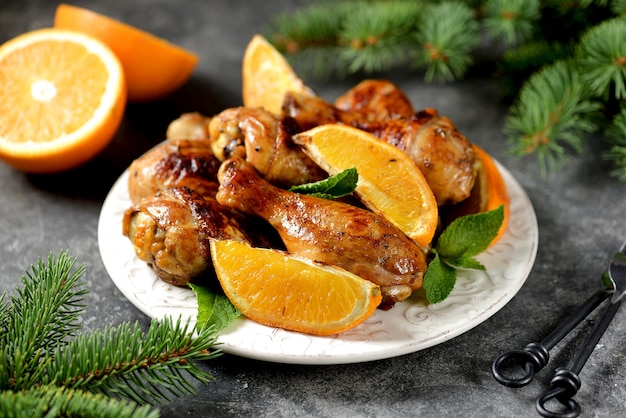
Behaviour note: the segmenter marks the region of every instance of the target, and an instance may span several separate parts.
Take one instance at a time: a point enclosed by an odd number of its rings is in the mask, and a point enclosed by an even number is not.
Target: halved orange
[[[423,248],[428,248],[432,241],[438,225],[438,206],[433,193],[421,171],[408,155],[396,147],[385,142],[362,130],[344,125],[328,124],[319,126],[294,136],[293,141],[302,146],[308,156],[331,175],[353,167],[357,169],[359,177],[355,192],[368,208],[382,215]]]
[[[112,139],[122,119],[126,101],[126,92],[123,70],[118,59],[108,47],[96,39],[78,32],[56,29],[39,29],[18,36],[0,46],[0,159],[20,170],[33,173],[56,172],[72,168],[88,161],[101,151]]]
[[[247,243],[231,240],[211,240],[211,257],[220,283],[227,297],[249,319],[265,325],[316,335],[330,335],[339,333],[356,326],[372,315],[382,300],[381,292],[379,286],[338,267],[316,263],[308,259],[294,256],[278,250],[252,247]]]
[[[190,77],[198,61],[198,56],[194,53],[175,45],[144,31],[108,17],[86,9],[61,3],[57,8],[53,25],[58,28],[69,29],[86,33],[99,39],[110,47],[118,57],[123,65],[128,87],[128,100],[134,102],[144,102],[160,99],[172,93],[184,84]]]
[[[245,51],[242,64],[242,93],[244,107],[262,107],[275,114],[280,114],[285,95],[289,90],[309,95],[314,95],[313,91],[299,78],[284,56],[277,50],[262,36],[257,34],[250,41]]]

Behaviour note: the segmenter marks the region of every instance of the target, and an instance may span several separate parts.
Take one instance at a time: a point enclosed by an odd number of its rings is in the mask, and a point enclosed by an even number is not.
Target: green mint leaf
[[[486,268],[472,256],[466,254],[457,259],[449,260],[445,260],[446,264],[450,265],[452,267],[464,268],[467,269],[486,270]]]
[[[196,295],[198,304],[197,323],[197,328],[201,330],[212,325],[215,327],[215,332],[219,332],[224,329],[238,317],[241,315],[241,314],[225,295],[216,293],[211,288],[192,284],[189,285]]]
[[[447,263],[463,267],[474,268],[468,266],[468,259],[483,252],[497,235],[503,221],[504,215],[504,206],[502,206],[487,212],[469,215],[461,217],[452,222],[441,234],[437,241],[436,248],[442,259]]]
[[[320,197],[332,200],[351,194],[356,188],[358,180],[358,174],[356,168],[349,168],[337,174],[320,181],[301,185],[292,186],[289,191]]]
[[[445,263],[443,263],[439,257],[439,254],[435,252],[435,257],[429,264],[423,280],[423,287],[425,291],[427,299],[429,303],[437,303],[442,301],[448,297],[454,286],[457,278],[457,271],[453,268]]]

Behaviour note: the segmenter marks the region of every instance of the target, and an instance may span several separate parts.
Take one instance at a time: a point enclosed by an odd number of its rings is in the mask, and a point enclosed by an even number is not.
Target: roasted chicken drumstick
[[[212,154],[210,141],[206,139],[172,139],[161,143],[133,161],[129,168],[128,188],[132,204],[138,204],[142,198],[152,195],[160,190],[174,187],[185,186],[202,194],[214,196],[217,191],[218,184],[216,174],[221,162]]]
[[[232,157],[243,158],[253,165],[263,178],[273,184],[284,187],[316,181],[326,177],[326,173],[307,156],[291,140],[292,135],[299,132],[301,128],[290,118],[281,118],[261,108],[255,108],[238,107],[228,109],[215,116],[210,123],[209,130],[214,154],[222,161]]]
[[[275,187],[260,177],[252,165],[238,157],[224,161],[218,173],[220,185],[216,200],[221,204],[264,219],[277,230],[288,252],[325,263],[339,266],[381,286],[383,294],[383,307],[390,308],[396,302],[404,300],[415,290],[421,287],[426,265],[425,255],[415,243],[384,218],[372,212],[345,203],[294,193]]]
[[[220,205],[214,197],[203,195],[184,186],[162,190],[151,196],[142,199],[140,203],[130,208],[125,212],[123,220],[123,234],[129,238],[138,258],[150,265],[160,279],[168,283],[178,286],[183,286],[200,278],[214,278],[214,273],[210,253],[210,238],[240,240],[256,245],[270,245],[263,231],[257,231],[249,221],[240,213]]]
[[[349,92],[337,101],[343,108],[336,107],[319,97],[309,96],[293,92],[287,93],[283,106],[284,115],[294,118],[303,129],[309,129],[319,125],[331,123],[340,123],[355,127],[371,133],[377,137],[405,151],[418,166],[428,181],[439,205],[452,204],[466,199],[470,194],[475,181],[478,164],[472,144],[456,128],[451,119],[439,115],[435,109],[427,109],[407,115],[412,110],[406,99],[401,99],[400,105],[390,99],[398,97],[399,93],[391,88],[388,83],[370,84],[360,86],[364,91]]]

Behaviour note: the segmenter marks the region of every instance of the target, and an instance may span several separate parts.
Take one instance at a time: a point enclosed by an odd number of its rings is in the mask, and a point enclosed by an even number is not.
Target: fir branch
[[[154,418],[158,417],[158,411],[154,410],[149,406],[140,406],[131,402],[111,399],[99,394],[59,387],[40,386],[32,389],[15,392],[8,391],[0,392],[0,416],[5,417],[25,418],[44,417],[82,417],[105,418]]]
[[[325,2],[320,4],[315,4],[307,8],[297,10],[292,13],[281,13],[276,16],[266,31],[268,40],[281,52],[288,55],[299,53],[309,48],[337,47],[340,27],[348,11],[343,3],[339,3],[333,13],[329,13],[329,4]]]
[[[483,25],[493,39],[502,39],[507,45],[515,45],[532,38],[537,23],[541,16],[539,0],[487,0],[484,7],[484,14]]]
[[[559,60],[568,58],[572,56],[574,52],[574,46],[557,42],[551,43],[544,41],[526,42],[518,47],[507,49],[498,63],[498,72],[499,78],[505,89],[505,94],[509,96],[514,96],[518,95],[522,85],[528,80],[530,76],[538,70]]]
[[[84,265],[74,269],[76,260],[63,251],[57,257],[49,256],[47,264],[41,260],[22,278],[23,286],[11,300],[11,304],[4,302],[4,296],[0,297],[0,306],[6,311],[0,317],[0,365],[0,416],[56,417],[73,416],[153,416],[147,408],[137,408],[131,401],[152,403],[197,392],[192,382],[208,383],[213,377],[196,366],[196,362],[213,358],[222,353],[211,349],[218,337],[211,326],[196,333],[196,329],[180,319],[174,324],[171,319],[153,320],[147,333],[143,333],[137,323],[133,327],[127,323],[86,334],[77,334],[80,314],[85,307],[80,303],[87,292],[79,281],[85,270]],[[111,395],[128,400],[114,399]]]
[[[556,170],[567,160],[566,145],[578,152],[582,151],[582,139],[584,133],[590,133],[598,128],[591,120],[601,106],[598,102],[591,101],[586,88],[572,62],[562,60],[543,69],[532,76],[523,87],[517,101],[512,107],[506,120],[504,129],[512,143],[511,152],[521,156],[537,152],[542,176],[549,170]]]
[[[505,51],[499,64],[500,71],[506,76],[510,76],[511,74],[522,73],[528,76],[542,67],[571,56],[574,51],[574,47],[570,45],[556,42],[552,43],[545,41],[535,41],[526,43],[518,47],[509,49]]]
[[[479,27],[473,10],[462,4],[452,1],[445,1],[428,7],[420,20],[420,29],[416,34],[417,43],[423,47],[418,56],[416,63],[418,67],[423,65],[427,67],[425,78],[428,81],[449,81],[462,77],[474,61],[470,53],[478,43],[478,31]]]
[[[132,326],[126,323],[116,328],[108,327],[101,331],[95,331],[89,335],[81,335],[56,351],[47,371],[50,381],[46,383],[75,388],[85,388],[130,398],[137,402],[146,402],[170,400],[169,394],[178,397],[194,393],[189,377],[202,383],[206,383],[212,380],[211,376],[195,366],[192,360],[199,361],[211,359],[219,355],[220,351],[210,351],[206,348],[215,345],[216,337],[210,328],[202,331],[194,338],[186,323],[181,323],[180,319],[174,324],[170,318],[165,318],[161,321],[153,320],[148,333],[144,334],[137,323]],[[184,370],[189,376],[181,375],[179,370]],[[74,365],[70,369],[67,364]]]
[[[362,70],[368,73],[377,72],[407,61],[407,51],[410,51],[413,44],[412,35],[419,17],[421,9],[417,3],[409,3],[401,2],[379,2],[373,3],[367,7],[361,7],[354,9],[344,19],[339,36],[340,45],[344,46],[340,56],[345,63],[349,72],[354,73]]]
[[[613,0],[610,2],[610,6],[611,10],[614,14],[618,16],[622,16],[626,15],[626,0]]]
[[[336,62],[342,48],[339,44],[339,35],[343,22],[352,9],[347,3],[343,2],[336,3],[332,6],[327,2],[312,5],[307,8],[297,10],[293,13],[282,13],[277,15],[266,31],[266,38],[295,65],[299,67],[300,72],[322,79],[327,79],[336,71],[342,78],[346,72],[342,67],[328,64]]]
[[[514,154],[523,155],[537,152],[542,174],[559,169],[568,159],[568,149],[580,152],[588,134],[607,124],[595,116],[604,104],[609,110],[626,98],[626,20],[616,17],[626,14],[626,0],[476,0],[384,1],[344,1],[317,3],[311,8],[301,9],[294,15],[277,18],[268,38],[278,40],[299,57],[306,57],[315,74],[323,73],[327,76],[334,72],[341,77],[351,72],[360,71],[370,74],[386,71],[405,64],[405,58],[413,70],[424,71],[424,80],[446,82],[464,77],[473,64],[478,48],[495,46],[498,78],[504,82],[505,94],[517,98],[509,111],[504,128]],[[626,166],[618,145],[610,154],[618,169]],[[565,60],[569,75],[560,74],[561,60]]]
[[[617,18],[608,20],[588,30],[582,37],[577,50],[577,57],[584,79],[588,84],[595,95],[606,99],[612,97],[619,99],[626,98],[626,41],[626,21]]]
[[[40,259],[30,272],[21,278],[24,287],[17,290],[17,295],[11,298],[12,304],[7,310],[9,318],[5,326],[7,331],[0,338],[0,346],[5,347],[8,366],[14,373],[11,384],[13,390],[19,390],[30,387],[41,379],[42,369],[38,366],[48,348],[63,344],[65,339],[73,335],[80,327],[78,319],[84,308],[80,303],[87,292],[78,281],[85,271],[85,266],[80,266],[73,271],[76,260],[69,257],[68,252],[61,252],[57,258],[49,254],[47,265]]]
[[[626,182],[626,107],[623,107],[619,113],[614,118],[612,122],[605,131],[605,137],[610,146],[608,150],[603,153],[603,157],[612,163],[614,168],[611,170],[610,174],[621,181]]]

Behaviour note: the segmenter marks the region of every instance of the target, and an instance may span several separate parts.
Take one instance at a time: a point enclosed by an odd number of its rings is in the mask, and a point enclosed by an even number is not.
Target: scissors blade
[[[626,242],[625,242],[619,252],[614,255],[609,264],[608,271],[608,275],[612,284],[614,289],[611,301],[613,303],[618,303],[626,293]]]

